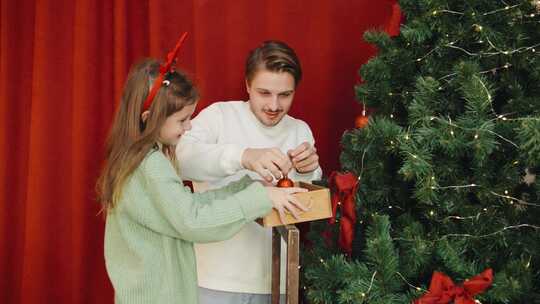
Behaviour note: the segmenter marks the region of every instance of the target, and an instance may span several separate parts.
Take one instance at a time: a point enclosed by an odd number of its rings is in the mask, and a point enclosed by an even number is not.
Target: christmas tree
[[[405,17],[399,35],[392,38],[383,32],[369,32],[363,37],[378,48],[378,55],[360,68],[363,83],[356,88],[358,101],[373,112],[366,127],[350,130],[343,135],[341,161],[343,171],[353,172],[360,179],[355,198],[357,215],[352,255],[344,254],[335,246],[339,223],[330,227],[326,222],[313,224],[310,236],[314,244],[303,253],[303,291],[310,303],[411,303],[428,292],[434,271],[444,273],[458,286],[487,269],[493,269],[493,278],[484,291],[466,295],[482,303],[540,303],[540,186],[535,176],[540,164],[540,0],[401,0],[399,4]],[[451,298],[447,301],[417,303],[453,303],[458,298]],[[330,231],[335,239],[322,238]]]

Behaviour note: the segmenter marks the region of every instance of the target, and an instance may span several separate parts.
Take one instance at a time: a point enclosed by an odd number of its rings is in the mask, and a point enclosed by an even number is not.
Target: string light
[[[490,193],[496,196],[508,199],[510,200],[509,204],[513,205],[514,203],[515,202],[521,205],[525,205],[530,206],[540,207],[540,205],[538,204],[530,203],[514,197],[508,195],[508,191],[506,189],[505,191],[505,195],[494,192],[495,191],[490,191]]]
[[[441,187],[431,187],[434,189],[456,189],[467,188],[478,187],[478,185],[473,183],[472,184],[464,185],[445,186]]]
[[[475,31],[480,32],[484,29],[483,28],[481,25],[475,24],[473,26]]]
[[[460,15],[464,15],[464,13],[462,12],[455,11],[443,9],[443,10],[434,11],[434,15],[435,15],[439,13],[446,13]]]
[[[499,230],[488,234],[482,235],[461,234],[451,234],[445,235],[438,239],[436,240],[438,241],[443,240],[450,237],[466,237],[479,239],[480,238],[484,238],[499,234],[507,230],[516,229],[527,227],[528,228],[532,228],[536,230],[540,229],[540,226],[537,226],[529,224],[521,224],[517,225],[507,226]]]
[[[421,288],[421,287],[413,285],[399,272],[396,272],[406,284],[418,291],[428,291],[426,290]]]
[[[508,6],[508,5],[503,8],[495,10],[481,14],[484,16],[497,13],[503,11],[507,11],[511,9],[519,6],[519,4],[511,6]]]
[[[498,137],[512,145],[517,148],[519,148],[519,146],[510,140],[495,132],[487,129],[478,129],[467,128],[454,124],[450,121],[448,122],[440,118],[435,117],[438,121],[442,122],[454,127],[459,128],[463,130],[474,131],[480,131],[489,133],[494,135]]]

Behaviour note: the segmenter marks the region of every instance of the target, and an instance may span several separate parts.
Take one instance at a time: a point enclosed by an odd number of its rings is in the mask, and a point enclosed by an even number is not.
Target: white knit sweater
[[[247,102],[240,101],[216,102],[203,110],[192,120],[192,130],[183,135],[177,147],[177,154],[183,179],[209,183],[210,188],[217,188],[236,180],[247,174],[256,179],[262,179],[256,173],[244,169],[241,164],[242,152],[247,148],[278,148],[284,153],[306,141],[314,145],[314,138],[308,125],[304,122],[286,115],[276,126],[268,127],[260,123],[251,111]],[[265,294],[271,293],[271,229],[262,227],[253,222],[247,225],[230,240],[215,243],[195,245],[197,263],[199,286],[210,289],[233,292]],[[320,168],[308,174],[299,174],[293,170],[289,174],[289,178],[296,181],[309,181],[321,178],[322,172]],[[284,291],[285,257],[285,246],[282,242],[282,292]]]

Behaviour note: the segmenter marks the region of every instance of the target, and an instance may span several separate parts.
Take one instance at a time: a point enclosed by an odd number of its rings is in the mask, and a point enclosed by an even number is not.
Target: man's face
[[[249,95],[249,102],[250,108],[256,117],[263,125],[271,127],[279,123],[289,110],[293,101],[295,89],[295,82],[294,78],[290,73],[284,72],[272,72],[265,69],[258,70],[250,83],[246,83],[247,91]]]

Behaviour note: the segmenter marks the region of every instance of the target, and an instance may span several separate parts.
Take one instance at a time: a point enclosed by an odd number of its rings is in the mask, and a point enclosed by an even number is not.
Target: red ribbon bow
[[[446,304],[452,302],[455,304],[475,304],[474,296],[483,292],[492,284],[493,276],[493,272],[490,267],[480,274],[472,278],[467,280],[461,285],[456,285],[449,277],[442,273],[438,272],[434,272],[430,286],[429,291],[420,298],[414,301],[414,304]]]
[[[160,74],[155,80],[149,93],[143,105],[142,112],[143,112],[149,109],[152,103],[154,98],[158,91],[161,87],[166,73],[173,70],[170,69],[174,63],[180,48],[187,36],[187,32],[184,32],[178,41],[175,47],[172,51],[168,53],[164,64],[160,65]]]
[[[329,219],[330,224],[334,224],[336,221],[336,214],[338,206],[341,206],[340,232],[338,242],[339,247],[344,250],[346,254],[351,255],[352,251],[352,243],[354,236],[354,229],[356,221],[356,214],[355,197],[358,185],[358,178],[352,173],[345,173],[345,174],[334,171],[331,174],[329,178],[329,185],[332,195],[331,199],[333,216]]]

